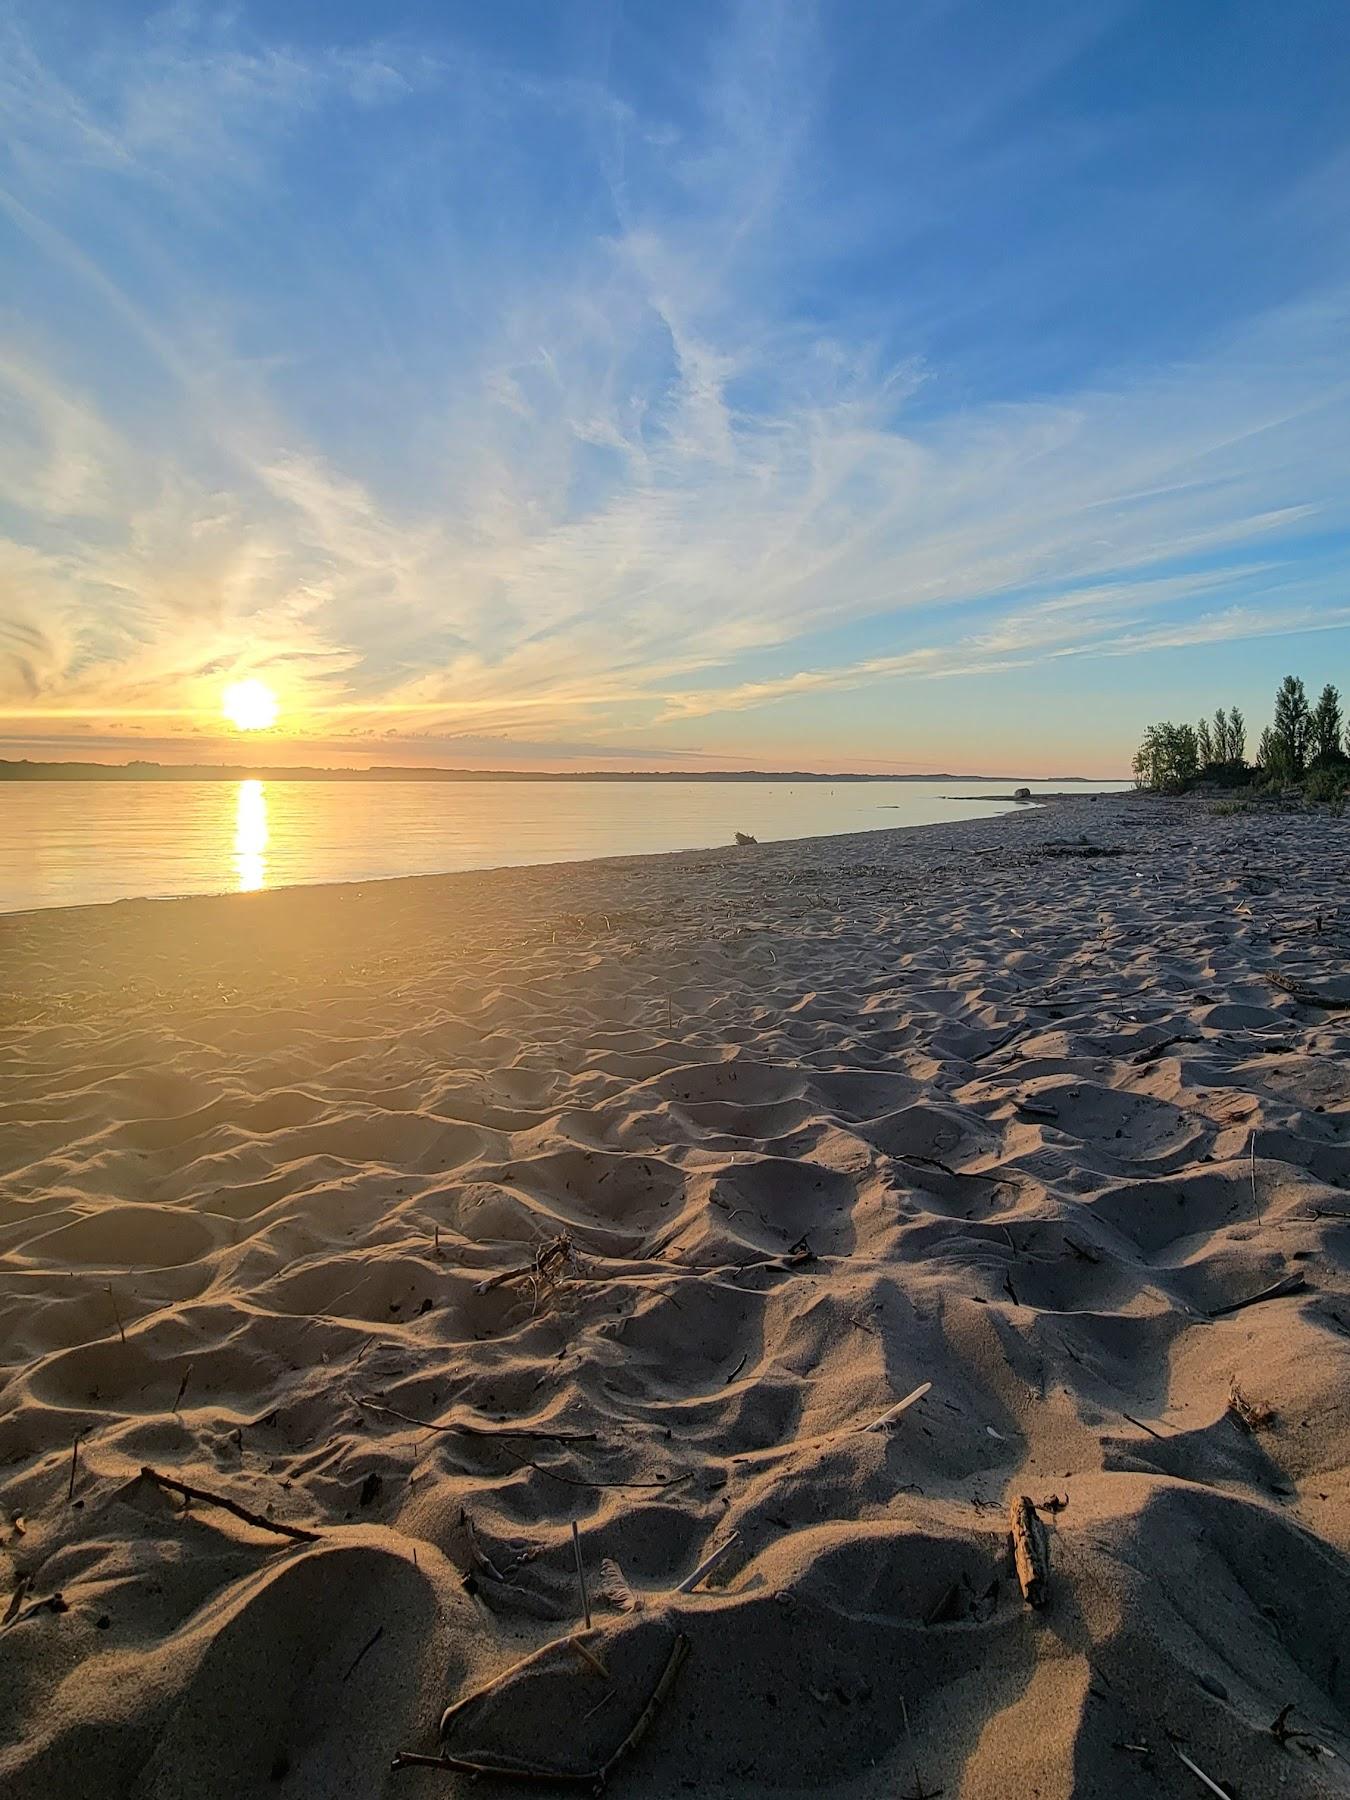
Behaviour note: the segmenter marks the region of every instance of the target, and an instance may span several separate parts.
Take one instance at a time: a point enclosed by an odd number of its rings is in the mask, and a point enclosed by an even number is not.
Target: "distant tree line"
[[[1196,726],[1166,722],[1150,726],[1133,758],[1133,770],[1137,786],[1163,792],[1180,793],[1203,781],[1228,786],[1302,787],[1308,798],[1338,802],[1350,787],[1350,727],[1345,724],[1339,690],[1328,682],[1311,708],[1301,678],[1286,675],[1276,692],[1273,721],[1262,731],[1252,764],[1247,761],[1247,726],[1240,708],[1218,709],[1212,719],[1201,719]]]

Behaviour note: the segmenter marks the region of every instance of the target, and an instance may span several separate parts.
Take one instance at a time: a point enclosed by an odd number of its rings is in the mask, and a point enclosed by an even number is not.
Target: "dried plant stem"
[[[494,1775],[500,1778],[602,1788],[616,1766],[642,1742],[689,1653],[689,1639],[683,1634],[678,1634],[662,1674],[633,1726],[607,1759],[598,1767],[582,1772],[553,1770],[525,1763],[488,1762],[460,1757],[445,1752],[435,1755],[398,1751],[393,1758],[391,1768],[424,1767],[478,1776]],[[510,1669],[484,1689],[458,1703],[443,1716],[442,1727],[466,1705],[496,1687],[522,1667],[538,1658],[540,1651]]]
[[[575,1519],[571,1524],[571,1536],[585,1628],[588,1632],[592,1626],[591,1614],[578,1528]]]
[[[184,1482],[158,1471],[147,1465],[141,1468],[140,1476],[165,1490],[179,1494],[186,1500],[196,1500],[217,1506],[243,1521],[260,1529],[278,1534],[300,1542],[313,1542],[319,1539],[319,1533],[273,1520],[245,1508],[229,1498]]]

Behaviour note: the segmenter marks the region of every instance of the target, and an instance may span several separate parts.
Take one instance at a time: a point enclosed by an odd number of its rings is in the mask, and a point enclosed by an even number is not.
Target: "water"
[[[0,912],[151,896],[223,892],[675,850],[726,844],[741,829],[764,841],[944,822],[1008,812],[1007,787],[896,781],[861,783],[740,782],[338,783],[245,780],[205,782],[7,782],[0,785]],[[1033,791],[1053,791],[1054,783],[1031,784]]]

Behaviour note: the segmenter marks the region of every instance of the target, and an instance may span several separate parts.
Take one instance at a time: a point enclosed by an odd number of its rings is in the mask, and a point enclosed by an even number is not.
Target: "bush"
[[[1311,803],[1328,805],[1338,817],[1343,811],[1346,797],[1350,789],[1350,763],[1343,759],[1337,763],[1325,763],[1310,772],[1304,782],[1305,798]]]
[[[1183,792],[1199,773],[1199,749],[1196,732],[1192,726],[1164,722],[1149,727],[1133,760],[1133,772],[1138,786],[1169,793]]]

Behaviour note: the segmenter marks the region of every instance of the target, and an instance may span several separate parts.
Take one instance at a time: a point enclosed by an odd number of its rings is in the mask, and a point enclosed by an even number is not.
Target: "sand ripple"
[[[1346,968],[1350,831],[1331,821],[1230,819],[1124,796],[970,825],[708,854],[10,918],[0,948],[0,1530],[12,1615],[0,1632],[0,1773],[11,1796],[417,1795],[461,1791],[446,1773],[387,1770],[396,1748],[432,1749],[442,1706],[576,1624],[572,1523],[578,1523],[605,1674],[565,1647],[519,1670],[459,1728],[456,1753],[592,1768],[631,1725],[680,1631],[693,1652],[646,1742],[614,1780],[632,1793],[1043,1796],[1200,1792],[1171,1746],[1244,1796],[1350,1793],[1350,1406],[1350,1017],[1303,1004],[1265,979],[1272,969],[1324,987]],[[1052,1604],[1024,1608],[1005,1553],[1006,1500],[1051,1500]],[[137,1478],[146,1463],[319,1537],[298,1544]],[[548,1278],[494,1281],[561,1238],[568,1246]],[[677,1588],[733,1532],[738,1545],[696,1594]],[[925,1381],[933,1385],[889,1430],[861,1429]],[[1232,1384],[1270,1417],[1246,1430],[1229,1409]],[[1083,834],[1124,854],[1095,860],[1060,854]],[[1268,1729],[1291,1704],[1289,1742]]]

